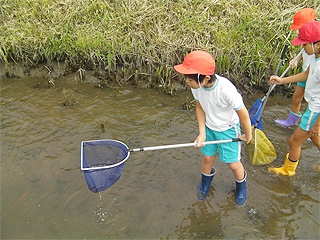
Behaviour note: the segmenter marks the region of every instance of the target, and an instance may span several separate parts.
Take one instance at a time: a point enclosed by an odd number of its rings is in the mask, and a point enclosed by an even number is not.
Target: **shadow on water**
[[[1,239],[120,239],[200,239],[204,238],[219,239],[319,239],[319,172],[313,170],[313,165],[319,165],[319,154],[312,143],[306,142],[303,147],[303,151],[296,175],[290,178],[275,176],[267,172],[268,166],[252,166],[244,145],[243,162],[248,172],[248,200],[246,205],[240,208],[236,207],[234,201],[234,193],[235,183],[231,172],[227,166],[218,161],[216,163],[217,172],[207,200],[201,203],[196,200],[195,191],[200,180],[200,152],[193,148],[186,148],[132,153],[125,166],[120,180],[108,190],[95,194],[89,191],[80,168],[80,144],[81,140],[106,139],[115,139],[126,143],[130,148],[192,142],[196,138],[197,126],[194,112],[181,111],[180,107],[187,98],[192,99],[191,92],[180,93],[176,96],[168,96],[155,91],[131,88],[102,89],[94,88],[92,84],[74,81],[72,76],[66,76],[56,81],[54,88],[35,88],[41,79],[1,79]],[[273,124],[274,116],[285,117],[290,106],[290,100],[279,96],[269,98],[263,119],[265,123],[264,131],[277,149],[278,157],[271,165],[280,166],[288,149],[287,139],[295,129],[284,129]],[[249,108],[256,98],[245,99]]]

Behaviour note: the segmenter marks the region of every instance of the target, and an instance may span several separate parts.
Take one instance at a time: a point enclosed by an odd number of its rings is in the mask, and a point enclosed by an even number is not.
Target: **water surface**
[[[80,169],[80,144],[82,140],[105,139],[115,139],[123,142],[131,148],[193,142],[197,133],[197,124],[194,112],[183,111],[180,107],[187,99],[192,99],[190,91],[172,97],[153,90],[138,89],[131,87],[122,87],[100,89],[89,83],[74,81],[74,75],[69,75],[55,81],[55,88],[42,88],[43,79],[32,78],[18,79],[1,79],[1,239],[197,239],[205,238],[218,239],[319,239],[319,173],[312,168],[319,164],[319,154],[315,146],[309,141],[304,144],[300,164],[294,177],[277,177],[267,171],[268,166],[252,166],[245,147],[243,153],[243,163],[248,172],[248,200],[246,206],[239,208],[235,206],[234,197],[235,183],[231,172],[226,165],[218,161],[214,164],[217,170],[207,201],[202,202],[196,201],[195,192],[200,180],[200,151],[192,147],[176,149],[132,153],[124,168],[120,180],[108,190],[98,193],[93,193],[88,190],[83,174]],[[278,166],[282,164],[289,147],[287,140],[295,129],[286,129],[273,125],[274,117],[286,117],[291,104],[290,99],[286,99],[281,96],[274,96],[269,98],[263,118],[265,125],[264,132],[277,149],[278,157],[272,164]],[[251,96],[245,100],[248,109],[259,96]]]

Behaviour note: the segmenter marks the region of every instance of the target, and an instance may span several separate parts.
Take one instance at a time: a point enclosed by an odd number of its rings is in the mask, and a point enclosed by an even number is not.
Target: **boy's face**
[[[316,52],[314,52],[314,48],[313,44],[309,43],[305,43],[304,45],[303,43],[303,47],[305,51],[308,55],[312,55]]]
[[[186,76],[185,75],[185,80],[189,87],[193,89],[198,89],[199,88],[199,84],[193,79],[189,78]]]

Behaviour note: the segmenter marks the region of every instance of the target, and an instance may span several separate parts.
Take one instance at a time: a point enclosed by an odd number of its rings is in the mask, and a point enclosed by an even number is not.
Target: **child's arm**
[[[252,132],[251,123],[250,119],[249,114],[246,107],[244,106],[239,110],[238,109],[237,113],[239,117],[241,126],[242,126],[244,133],[245,134],[239,137],[243,142],[249,143],[252,138]]]
[[[271,76],[269,82],[269,83],[274,84],[280,85],[283,84],[290,83],[294,83],[304,81],[308,78],[309,69],[308,67],[307,71],[299,73],[295,75],[287,77],[281,78],[277,76]]]
[[[199,134],[195,141],[197,144],[196,148],[197,147],[201,147],[205,145],[201,144],[206,140],[206,131],[205,126],[206,118],[205,113],[201,106],[201,105],[197,100],[196,102],[196,115],[198,123],[199,133]]]

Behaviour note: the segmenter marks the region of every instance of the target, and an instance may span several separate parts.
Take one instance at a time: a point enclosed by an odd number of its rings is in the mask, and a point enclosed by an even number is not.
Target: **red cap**
[[[296,46],[301,45],[307,43],[313,43],[319,41],[320,41],[320,22],[316,21],[311,21],[313,22],[308,22],[303,25],[300,29],[299,32],[298,37],[293,40],[292,43],[292,44]]]
[[[215,61],[213,57],[208,53],[204,51],[200,50],[196,50],[198,51],[193,51],[186,56],[182,64],[181,64],[174,66],[174,69],[178,72],[184,74],[194,74],[209,75],[213,75],[215,71]]]
[[[313,21],[316,19],[316,12],[314,9],[310,8],[304,8],[296,13],[293,18],[293,22],[291,26],[290,27],[291,30],[299,30],[302,26],[303,24],[308,22]]]

